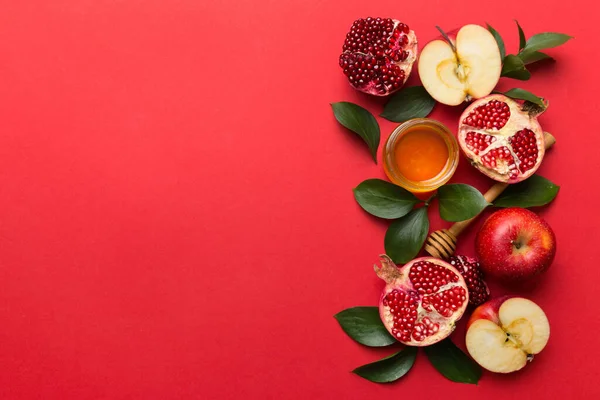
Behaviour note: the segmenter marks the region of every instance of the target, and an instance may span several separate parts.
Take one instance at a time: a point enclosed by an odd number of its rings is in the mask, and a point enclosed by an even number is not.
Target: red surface
[[[600,320],[594,315],[598,306],[598,183],[600,136],[597,132],[597,16],[580,0],[558,7],[546,1],[465,2],[331,1],[228,1],[3,0],[0,25],[0,398],[5,399],[266,399],[358,399],[444,393],[444,397],[595,398],[600,394],[597,381]],[[390,352],[363,348],[345,336],[331,315],[349,306],[376,304],[381,286],[370,268],[382,249],[386,224],[363,213],[352,199],[351,188],[366,178],[383,177],[381,167],[374,165],[362,143],[335,123],[328,103],[343,100],[358,102],[378,113],[383,103],[354,92],[345,82],[336,61],[346,30],[356,17],[369,15],[402,17],[416,31],[422,44],[436,36],[436,23],[449,30],[469,22],[489,22],[503,34],[512,53],[518,40],[513,18],[518,18],[528,35],[547,30],[565,31],[578,38],[551,53],[559,62],[536,69],[530,82],[502,80],[501,88],[522,87],[549,98],[552,104],[541,123],[559,139],[555,149],[548,154],[540,173],[563,186],[555,203],[541,212],[555,230],[559,246],[556,261],[537,287],[520,291],[545,308],[553,327],[548,347],[524,372],[504,377],[485,373],[478,386],[453,384],[438,375],[421,354],[409,375],[394,385],[375,385],[347,372]],[[463,161],[454,179],[485,189],[491,184]],[[438,106],[433,115],[453,128],[461,110]],[[473,229],[461,239],[460,252],[472,254]],[[383,140],[395,125],[381,121]],[[445,226],[431,210],[433,230]],[[462,326],[453,337],[458,344],[464,343]],[[508,292],[493,284],[495,294]]]

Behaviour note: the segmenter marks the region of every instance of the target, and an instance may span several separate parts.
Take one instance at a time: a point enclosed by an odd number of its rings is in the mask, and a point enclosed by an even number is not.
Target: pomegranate
[[[460,118],[458,138],[461,147],[466,156],[470,159],[473,165],[486,175],[497,181],[509,183],[519,182],[533,175],[540,165],[545,153],[544,133],[536,118],[540,110],[525,107],[519,103],[503,95],[494,94],[476,101],[467,108]]]
[[[479,262],[475,258],[461,255],[457,255],[449,257],[448,262],[460,272],[464,279],[468,288],[469,296],[469,304],[473,306],[477,306],[487,301],[490,296],[490,291],[483,278],[483,273],[481,270]]]
[[[366,93],[381,96],[387,95],[401,88],[408,78],[417,57],[417,40],[415,34],[405,23],[389,18],[369,18],[359,19],[354,22],[346,36],[342,53],[339,58],[339,63],[351,85],[357,89]]]
[[[446,262],[436,258],[428,257],[418,258],[398,268],[389,257],[384,255],[380,257],[381,266],[375,265],[375,271],[379,277],[385,281],[386,285],[382,293],[379,308],[380,316],[389,333],[403,344],[414,346],[427,346],[438,342],[449,336],[454,329],[456,321],[461,318],[468,304],[469,295],[465,281],[459,272],[452,266]]]

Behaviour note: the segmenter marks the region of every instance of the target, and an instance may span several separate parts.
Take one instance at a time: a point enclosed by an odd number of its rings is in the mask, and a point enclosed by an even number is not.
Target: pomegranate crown
[[[387,283],[393,282],[401,276],[400,270],[388,255],[383,254],[379,256],[380,265],[375,264],[374,268],[376,275]]]

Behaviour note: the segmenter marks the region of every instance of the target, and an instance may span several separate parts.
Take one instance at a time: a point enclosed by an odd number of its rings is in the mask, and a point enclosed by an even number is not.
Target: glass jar
[[[421,193],[430,192],[438,188],[447,182],[454,174],[458,165],[459,157],[459,148],[456,138],[446,126],[435,120],[427,118],[419,118],[407,121],[398,126],[392,133],[385,144],[383,151],[383,160],[385,173],[392,182],[414,193]],[[406,167],[400,168],[398,161],[398,147],[407,134],[412,133],[416,134],[418,132],[426,132],[434,133],[442,139],[447,148],[447,160],[437,175],[425,180],[412,180],[406,177]],[[400,172],[403,169],[405,173]]]

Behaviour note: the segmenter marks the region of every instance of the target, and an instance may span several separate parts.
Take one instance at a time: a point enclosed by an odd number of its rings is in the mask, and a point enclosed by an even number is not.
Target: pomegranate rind
[[[457,322],[463,315],[469,303],[469,295],[467,285],[460,272],[447,262],[433,257],[424,257],[415,259],[401,267],[397,267],[387,256],[381,256],[381,267],[374,266],[379,277],[386,281],[386,286],[383,291],[380,299],[379,308],[380,317],[388,332],[400,342],[406,345],[420,347],[432,345],[448,337],[454,330]],[[421,262],[431,263],[445,268],[456,275],[457,281],[449,283],[436,292],[429,295],[422,295],[417,293],[419,299],[417,308],[418,312],[416,323],[420,323],[424,318],[428,318],[432,323],[439,324],[439,330],[420,341],[414,339],[412,332],[409,340],[402,340],[394,334],[394,317],[389,308],[383,303],[386,296],[395,290],[410,293],[417,292],[409,276],[411,268],[416,264]],[[426,296],[430,297],[437,293],[441,293],[456,287],[463,288],[465,298],[460,307],[447,317],[441,315],[431,304],[430,311],[423,308],[423,300]]]
[[[525,180],[535,173],[541,164],[545,154],[545,144],[544,133],[535,115],[523,110],[523,105],[503,95],[495,94],[480,99],[474,102],[466,108],[459,120],[458,139],[461,149],[465,155],[478,170],[495,181],[512,184]],[[477,108],[494,100],[505,103],[509,106],[510,116],[507,122],[499,129],[482,129],[466,124],[464,120]],[[534,134],[538,153],[535,165],[525,171],[521,170],[520,161],[508,140],[517,133],[524,130],[531,130]],[[494,141],[482,151],[475,151],[467,146],[467,135],[472,132],[495,137]],[[510,152],[508,158],[515,161],[514,166],[505,166],[502,158],[500,165],[495,168],[490,168],[484,165],[484,158],[492,151]]]
[[[418,43],[417,38],[414,31],[411,29],[407,35],[409,41],[405,48],[408,53],[408,56],[406,60],[397,63],[405,72],[405,77],[403,82],[403,86],[408,79],[411,73],[416,60],[418,55]],[[402,85],[401,87],[390,92],[390,94],[402,88]],[[394,21],[397,23],[399,21]]]

